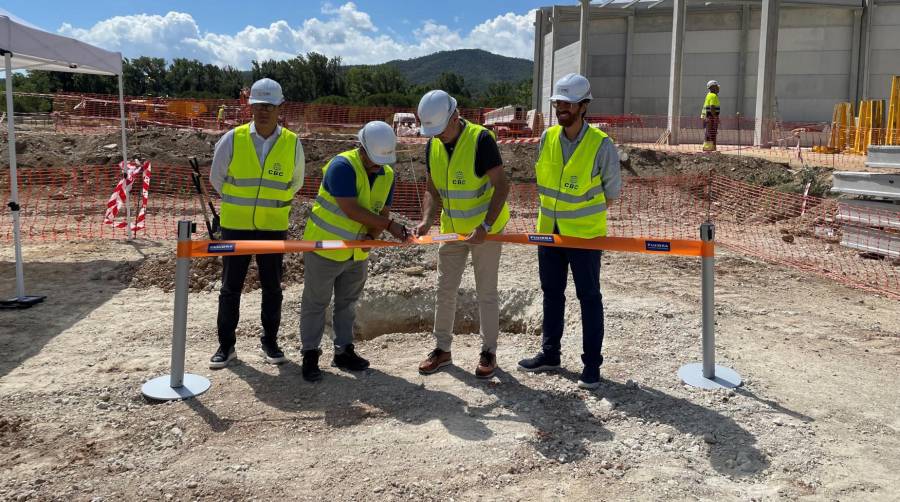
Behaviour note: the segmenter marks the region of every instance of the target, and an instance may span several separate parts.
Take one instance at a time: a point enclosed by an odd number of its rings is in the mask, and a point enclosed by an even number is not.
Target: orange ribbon
[[[177,256],[181,258],[303,252],[363,248],[378,248],[434,244],[442,242],[464,241],[466,237],[458,234],[441,234],[413,238],[405,242],[398,242],[378,240],[354,240],[350,241],[336,240],[314,241],[290,240],[202,241],[184,241],[178,243]],[[714,256],[714,242],[697,240],[659,239],[643,237],[600,237],[588,239],[550,234],[525,233],[523,234],[496,234],[487,236],[487,240],[507,243],[571,248],[643,253],[647,254],[710,257]]]

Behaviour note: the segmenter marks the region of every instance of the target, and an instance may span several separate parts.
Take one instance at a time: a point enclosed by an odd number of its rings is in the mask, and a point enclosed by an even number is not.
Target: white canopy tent
[[[8,205],[12,212],[14,231],[16,266],[16,297],[2,302],[2,306],[25,307],[41,301],[45,297],[25,295],[18,201],[17,170],[15,147],[15,123],[13,109],[13,70],[41,70],[118,76],[119,99],[120,105],[123,165],[127,165],[127,153],[121,53],[107,51],[77,40],[48,32],[16,17],[0,7],[0,52],[5,58],[5,84],[8,125],[8,143],[10,170],[10,201]]]

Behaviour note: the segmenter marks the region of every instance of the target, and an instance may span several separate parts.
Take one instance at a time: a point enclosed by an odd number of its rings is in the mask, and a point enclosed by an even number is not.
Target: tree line
[[[229,66],[221,67],[191,59],[177,58],[168,63],[164,58],[144,57],[123,60],[123,81],[125,95],[182,98],[237,99],[242,88],[263,77],[273,78],[281,84],[287,101],[355,106],[380,106],[415,107],[420,97],[430,89],[441,88],[456,97],[461,107],[498,107],[512,104],[531,106],[531,79],[516,82],[493,82],[481,91],[474,91],[460,74],[449,72],[439,73],[430,84],[411,84],[402,72],[390,65],[342,66],[340,57],[328,57],[315,51],[286,60],[252,61],[250,71],[242,71]],[[47,94],[65,92],[107,94],[118,94],[117,79],[108,76],[42,71],[30,71],[25,74],[13,74],[15,91]],[[51,112],[52,104],[48,99],[15,97],[16,112]],[[5,100],[0,108],[5,110]]]

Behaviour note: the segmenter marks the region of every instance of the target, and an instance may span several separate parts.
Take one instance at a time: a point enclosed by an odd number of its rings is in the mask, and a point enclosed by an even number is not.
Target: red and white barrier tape
[[[497,142],[499,144],[536,144],[540,142],[540,137],[529,137],[527,138],[498,139]]]
[[[127,228],[128,221],[115,221],[126,202],[126,193],[130,193],[131,188],[137,175],[142,173],[142,180],[141,201],[139,211],[131,230],[136,231],[143,229],[145,225],[146,211],[148,202],[151,174],[151,165],[147,160],[141,165],[134,162],[129,162],[125,178],[119,181],[108,201],[104,220],[104,224],[112,225],[116,228]],[[121,161],[118,167],[122,168]]]

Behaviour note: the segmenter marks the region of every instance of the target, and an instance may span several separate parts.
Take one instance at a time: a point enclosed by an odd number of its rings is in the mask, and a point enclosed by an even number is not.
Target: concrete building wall
[[[551,120],[555,123],[549,101],[549,98],[552,94],[552,82],[569,73],[576,73],[579,71],[580,57],[580,42],[576,41],[556,51],[554,66],[554,76],[546,95],[548,99],[544,99],[542,103],[542,111],[545,115],[545,123],[550,124]]]
[[[890,5],[876,5],[874,12],[871,36],[871,48],[869,58],[869,78],[868,95],[869,99],[888,99],[890,94],[891,76],[900,74],[900,4]]]
[[[551,58],[553,53],[552,38],[552,33],[548,33],[545,37],[543,55],[544,53],[542,76],[541,95],[545,99],[539,99],[539,109],[545,116],[545,120],[548,116],[550,105],[548,99],[552,94],[552,87],[554,80],[552,70],[552,65]]]
[[[589,77],[594,98],[593,104],[595,108],[622,110],[624,95],[627,35],[627,24],[625,18],[592,19],[589,28],[588,46],[589,50]]]
[[[738,59],[740,39],[740,12],[689,13],[686,22],[682,76],[682,110],[685,115],[698,114],[706,92],[705,83],[711,79],[718,79],[723,89],[735,89],[738,78]],[[661,14],[652,16],[636,16],[635,21],[633,71],[631,107],[632,113],[648,115],[665,115],[668,101],[669,68],[671,53],[671,14]],[[721,96],[722,108],[735,109],[735,96],[723,92]]]
[[[815,6],[815,8],[781,8],[775,86],[776,111],[778,116],[783,121],[831,121],[835,103],[850,100],[851,56],[853,29],[853,10]],[[751,15],[745,83],[746,92],[741,114],[750,118],[754,115],[758,58],[760,11],[751,11]]]
[[[577,72],[580,60],[580,50],[578,18],[571,15],[565,16],[560,15],[561,19],[554,23],[548,23],[548,32],[545,36],[544,51],[542,93],[540,102],[540,110],[544,114],[545,122],[552,117],[549,100],[549,96],[551,96],[553,83],[561,76],[571,72]],[[555,24],[557,30],[554,47],[554,35],[551,28]],[[551,63],[551,57],[555,52],[555,61]]]
[[[835,103],[851,100],[867,91],[870,98],[883,99],[889,95],[891,74],[900,74],[900,3],[878,4],[873,10],[868,66],[868,89],[856,89],[857,70],[865,70],[866,58],[852,50],[859,44],[859,9],[829,6],[781,7],[775,91],[778,117],[784,121],[830,121]],[[621,114],[627,108],[633,114],[665,116],[667,110],[672,18],[671,6],[627,13],[611,8],[594,8],[589,26],[588,60],[595,99],[589,112],[596,114]],[[754,115],[760,20],[760,8],[754,4],[746,11],[739,6],[689,8],[685,35],[681,106],[683,116],[699,115],[708,79],[718,80],[722,88],[720,96],[723,114],[732,115],[737,112],[750,119]],[[567,59],[563,66],[556,65],[551,76],[546,60],[541,101],[546,103],[555,80],[578,67],[578,18],[574,7],[558,8],[562,14],[558,20],[557,57],[563,54]],[[634,15],[630,62],[626,16]],[[746,33],[741,29],[743,12],[750,12]],[[739,83],[743,81],[744,102],[738,103]],[[626,67],[629,63],[632,70],[631,80],[626,82]],[[629,88],[629,104],[624,102],[626,84]],[[742,41],[745,47],[745,60],[741,66]],[[544,111],[549,111],[549,104],[541,104]],[[544,58],[552,54],[545,49]]]

